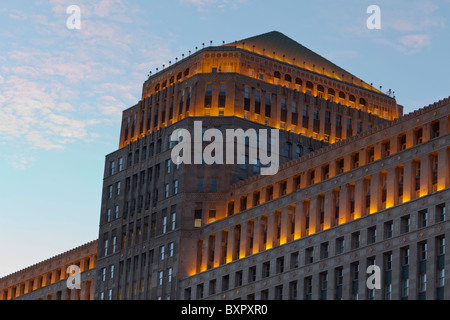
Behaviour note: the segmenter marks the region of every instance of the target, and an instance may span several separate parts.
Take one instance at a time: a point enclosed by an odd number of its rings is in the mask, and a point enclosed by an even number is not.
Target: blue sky
[[[105,155],[115,151],[118,146],[121,112],[139,101],[143,82],[148,73],[206,43],[221,44],[276,30],[283,33],[369,83],[395,91],[398,103],[405,106],[405,114],[450,95],[450,65],[447,60],[450,49],[450,0],[375,1],[355,0],[319,1],[259,0],[178,0],[158,1],[114,0],[17,0],[1,2],[0,8],[0,277],[9,274],[97,238]],[[366,27],[367,7],[374,4],[381,8],[381,30],[370,30]],[[77,4],[81,10],[81,30],[68,30],[66,8]]]

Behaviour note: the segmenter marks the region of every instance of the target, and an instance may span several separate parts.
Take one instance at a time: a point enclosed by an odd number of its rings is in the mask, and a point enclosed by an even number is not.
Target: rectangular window
[[[200,209],[198,209],[194,211],[194,227],[197,227],[195,228],[201,227],[202,223],[202,210]]]
[[[443,204],[437,205],[436,208],[435,213],[436,211],[436,216],[437,222],[445,221],[446,219],[446,206],[444,202]]]
[[[265,102],[265,116],[267,117],[271,117],[271,95],[270,93],[266,93]]]
[[[221,82],[220,87],[218,102],[218,107],[221,108],[225,108],[226,102],[226,84]]]
[[[198,178],[197,181],[197,191],[199,192],[203,192],[203,188],[204,180],[203,178]]]
[[[217,192],[218,190],[218,180],[217,178],[213,178],[211,182],[211,192]]]
[[[212,84],[207,84],[206,87],[205,97],[204,106],[206,108],[211,108],[212,100]]]
[[[170,188],[169,184],[165,184],[165,198],[167,199],[169,196],[169,188]]]
[[[255,90],[255,109],[254,113],[259,115],[261,112],[261,91],[259,90]]]
[[[420,228],[427,227],[428,225],[428,211],[426,210],[420,210],[418,214],[418,227]]]
[[[178,180],[175,180],[173,186],[174,190],[172,191],[174,191],[174,195],[178,194]]]
[[[246,86],[244,90],[244,110],[246,111],[250,111],[250,87],[248,87]]]

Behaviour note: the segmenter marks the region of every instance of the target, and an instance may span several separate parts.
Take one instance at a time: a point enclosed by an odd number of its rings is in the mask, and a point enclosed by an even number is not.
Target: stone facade
[[[450,98],[403,116],[403,108],[394,99],[280,33],[273,32],[226,45],[205,47],[152,76],[144,83],[141,102],[123,112],[118,150],[106,156],[96,263],[95,268],[82,272],[83,283],[90,293],[78,294],[77,298],[124,300],[193,299],[450,299],[445,242],[449,228],[447,210],[450,203],[449,135],[450,121]],[[204,164],[177,164],[172,161],[172,152],[177,143],[170,140],[177,128],[193,133],[195,122],[201,122],[203,130],[215,128],[225,135],[226,129],[259,130],[279,129],[279,173],[269,176],[261,175],[261,164],[248,164],[249,150],[245,153],[245,164],[210,165]],[[26,280],[21,272],[0,280],[1,298],[70,298],[63,289],[53,290],[51,295],[42,293],[47,287],[28,293]],[[381,273],[381,289],[371,290],[366,287],[367,267],[377,265]],[[42,263],[43,284],[64,278],[50,265]],[[209,143],[197,137],[204,148]]]
[[[7,276],[0,279],[0,300],[93,300],[95,284],[95,275],[97,256],[97,241],[93,241],[69,251]],[[67,285],[68,277],[74,273],[68,271],[69,266],[75,266],[79,267],[81,289],[69,289]]]

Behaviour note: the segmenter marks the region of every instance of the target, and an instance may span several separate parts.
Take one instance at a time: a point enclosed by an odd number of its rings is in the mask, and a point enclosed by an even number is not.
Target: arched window
[[[182,77],[182,72],[179,72],[177,76],[177,81],[181,79]]]
[[[322,85],[318,85],[317,90],[320,92],[324,93],[324,87]]]
[[[340,93],[339,91],[339,98],[343,99],[347,98],[346,97],[345,93],[341,91]]]
[[[355,96],[354,95],[350,95],[349,100],[353,102],[357,101],[356,100]]]
[[[292,77],[290,75],[286,74],[285,77],[285,81],[291,82],[292,81]]]
[[[362,105],[366,106],[366,103],[365,99],[361,98],[360,97],[360,102],[358,102]]]
[[[155,87],[155,92],[158,92],[160,89],[160,84],[157,84]]]
[[[174,76],[172,76],[169,81],[169,84],[173,84],[175,79],[174,80]]]
[[[295,83],[298,85],[302,85],[302,80],[300,78],[296,78]]]
[[[313,90],[313,88],[314,86],[312,82],[308,81],[307,81],[306,85],[307,89],[309,89]]]
[[[281,79],[281,75],[279,71],[275,71],[274,74],[274,78]]]
[[[329,88],[328,91],[328,95],[335,96],[335,90],[331,88]]]
[[[188,67],[184,72],[184,75],[185,77],[188,76],[190,71]]]
[[[163,88],[167,87],[167,80],[165,80],[164,82],[163,80],[162,87]]]

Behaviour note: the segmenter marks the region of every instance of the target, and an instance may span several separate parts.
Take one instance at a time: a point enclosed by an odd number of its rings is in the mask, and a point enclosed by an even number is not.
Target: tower
[[[106,157],[100,224],[97,269],[112,276],[96,283],[96,298],[107,295],[115,299],[183,299],[179,285],[182,280],[194,275],[287,242],[285,227],[280,226],[282,213],[268,217],[262,213],[259,228],[264,224],[266,231],[257,238],[273,238],[273,233],[279,234],[275,243],[265,242],[263,247],[244,240],[246,234],[254,232],[256,225],[238,224],[205,236],[205,228],[245,210],[289,193],[307,182],[292,179],[278,184],[277,175],[271,178],[274,183],[255,193],[247,194],[238,187],[248,179],[261,180],[260,165],[248,163],[248,150],[243,164],[211,165],[202,164],[179,164],[172,162],[172,151],[176,142],[170,139],[176,129],[185,129],[192,133],[196,123],[201,123],[202,131],[217,127],[224,135],[227,129],[277,129],[280,137],[279,142],[280,165],[286,163],[395,119],[402,115],[402,109],[395,100],[277,31],[261,35],[221,46],[205,48],[151,76],[143,85],[142,98],[139,103],[123,112],[119,149]],[[333,163],[321,171],[309,171],[304,179],[310,184],[345,170],[346,164]],[[323,228],[323,217],[310,225]],[[201,136],[196,142],[203,143]]]

